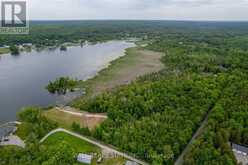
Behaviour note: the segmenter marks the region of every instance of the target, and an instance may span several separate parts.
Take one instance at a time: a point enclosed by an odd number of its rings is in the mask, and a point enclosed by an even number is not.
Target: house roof
[[[248,147],[240,145],[233,143],[231,143],[232,149],[236,149],[234,150],[240,151],[244,153],[248,154]]]
[[[136,162],[130,161],[126,161],[125,165],[138,165]]]
[[[83,154],[78,154],[77,159],[77,161],[88,164],[91,164],[92,156],[91,155]]]

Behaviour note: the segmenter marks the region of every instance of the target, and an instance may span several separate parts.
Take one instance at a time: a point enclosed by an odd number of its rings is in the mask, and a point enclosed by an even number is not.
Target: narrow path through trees
[[[191,139],[187,145],[184,149],[183,151],[177,159],[175,163],[173,164],[176,165],[182,165],[183,163],[183,159],[185,155],[189,152],[191,146],[195,139],[203,133],[205,126],[206,126],[210,115],[217,102],[219,101],[222,96],[221,94],[216,101],[216,102],[212,104],[209,108],[209,112],[208,110],[207,114],[202,122],[200,126],[194,134]],[[226,86],[223,89],[223,91],[226,87]]]

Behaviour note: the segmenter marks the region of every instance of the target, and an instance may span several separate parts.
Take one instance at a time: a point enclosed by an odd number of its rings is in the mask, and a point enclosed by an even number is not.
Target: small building
[[[0,48],[10,48],[10,46],[6,45],[2,45],[4,46],[0,46]]]
[[[30,43],[23,43],[22,46],[26,47],[30,47],[34,44]]]
[[[130,160],[126,161],[125,165],[137,165],[139,164],[133,161],[128,161]]]
[[[248,147],[246,146],[239,145],[234,143],[231,143],[231,145],[233,152],[236,152],[240,154],[247,155],[248,155]]]
[[[83,163],[87,164],[91,164],[92,160],[93,157],[91,155],[83,154],[78,154],[77,159],[77,161]]]
[[[248,147],[243,145],[239,145],[234,143],[230,143],[230,144],[232,148],[232,150],[236,159],[238,162],[238,163],[246,165],[248,164]]]

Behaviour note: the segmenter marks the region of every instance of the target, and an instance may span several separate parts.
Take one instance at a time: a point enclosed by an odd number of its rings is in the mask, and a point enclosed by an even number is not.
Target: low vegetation
[[[0,55],[3,54],[9,53],[10,52],[9,48],[0,48]]]
[[[11,45],[9,49],[12,55],[19,55],[20,53],[19,48],[15,45]]]
[[[58,145],[61,143],[66,143],[70,144],[70,147],[74,149],[75,152],[80,153],[89,153],[87,154],[99,153],[100,151],[100,149],[99,148],[80,139],[66,133],[62,132],[59,132],[52,135],[45,140],[47,141],[44,141],[43,145],[49,146],[53,146]]]
[[[68,129],[72,129],[72,126],[75,122],[80,128],[84,128],[93,129],[97,126],[101,124],[105,119],[104,118],[92,117],[87,117],[87,115],[86,114],[79,116],[81,115],[77,115],[69,113],[64,112],[60,110],[57,109],[59,108],[54,108],[43,112],[42,114],[47,118],[58,123],[60,127],[62,127]]]
[[[111,91],[120,86],[129,84],[133,81],[135,81],[138,77],[161,70],[164,66],[161,61],[164,54],[162,53],[146,50],[136,47],[134,48],[130,48],[125,51],[126,55],[112,62],[109,67],[99,72],[97,76],[93,78],[88,80],[82,84],[86,89],[86,95],[72,102],[71,105],[79,109],[83,109],[84,105],[85,104],[81,104],[88,99],[96,96],[106,91]]]

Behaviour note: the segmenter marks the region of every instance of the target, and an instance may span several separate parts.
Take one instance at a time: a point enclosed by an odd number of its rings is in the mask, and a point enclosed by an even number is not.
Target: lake
[[[0,124],[8,121],[12,121],[16,119],[16,114],[23,106],[43,106],[54,105],[68,99],[68,97],[49,94],[45,87],[50,81],[53,81],[57,78],[65,76],[69,76],[71,78],[75,78],[85,80],[94,76],[101,70],[109,65],[110,62],[124,55],[126,48],[133,47],[134,43],[122,41],[109,41],[111,42],[100,43],[93,45],[84,45],[83,47],[77,46],[68,47],[68,51],[60,51],[59,49],[51,50],[44,50],[40,52],[35,51],[29,52],[24,52],[17,56],[9,55],[1,55],[0,58]]]

